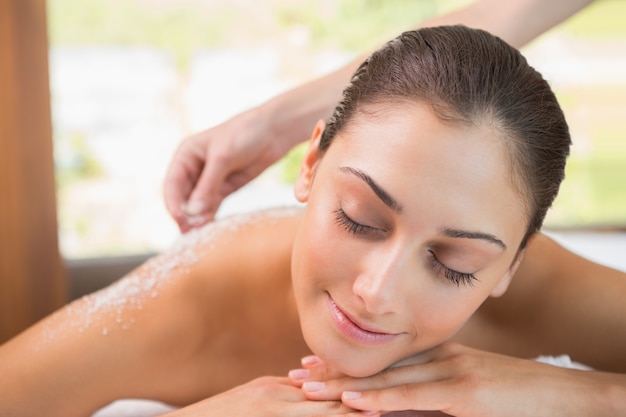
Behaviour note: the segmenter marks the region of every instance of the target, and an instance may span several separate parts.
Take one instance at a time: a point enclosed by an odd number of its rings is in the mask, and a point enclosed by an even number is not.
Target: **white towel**
[[[119,400],[112,403],[111,404],[95,413],[92,417],[156,417],[175,410],[175,408],[159,402],[146,400]]]
[[[552,356],[541,356],[535,359],[536,361],[564,368],[578,369],[581,370],[592,370],[592,368],[582,364],[572,361],[568,355],[561,355],[556,357]]]

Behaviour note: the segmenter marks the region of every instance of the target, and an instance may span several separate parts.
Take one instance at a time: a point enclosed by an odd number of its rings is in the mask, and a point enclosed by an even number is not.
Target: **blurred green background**
[[[207,0],[48,0],[50,42],[52,48],[98,45],[125,47],[135,46],[155,48],[171,56],[182,80],[189,76],[193,58],[198,51],[234,48],[260,48],[282,43],[285,38],[299,36],[298,54],[312,55],[321,51],[340,51],[351,56],[367,51],[382,42],[428,18],[464,5],[469,1],[451,0],[269,0],[261,2],[254,0],[227,1]],[[572,74],[585,73],[586,63],[591,70],[568,83],[560,79],[549,79],[558,95],[570,123],[575,144],[567,171],[567,177],[555,206],[548,216],[548,225],[555,228],[626,227],[626,99],[626,72],[620,77],[606,77],[592,69],[621,64],[626,67],[626,2],[619,0],[601,0],[523,49],[540,71],[543,58],[563,49],[570,55],[578,58],[571,67]],[[98,155],[88,146],[89,138],[85,134],[55,129],[55,145],[72,154],[72,163],[58,164],[57,175],[61,203],[68,200],[64,192],[78,182],[106,175],[98,164]],[[279,163],[282,181],[293,182],[303,148],[297,148]],[[60,207],[61,228],[85,235],[90,219],[64,214],[64,208]],[[311,73],[296,75],[287,72],[287,78],[301,82],[311,78]]]

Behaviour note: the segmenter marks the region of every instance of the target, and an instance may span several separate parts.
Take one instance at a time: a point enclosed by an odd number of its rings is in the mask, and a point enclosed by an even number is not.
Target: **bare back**
[[[282,209],[224,219],[187,235],[171,250],[152,259],[112,286],[75,302],[0,347],[0,366],[5,377],[0,383],[0,392],[11,393],[15,404],[30,404],[34,410],[19,410],[25,415],[39,415],[52,407],[64,416],[87,414],[115,399],[127,397],[154,399],[177,405],[187,404],[218,393],[262,375],[285,375],[288,370],[299,366],[299,358],[310,353],[301,335],[298,315],[291,288],[291,249],[302,211],[298,209]],[[625,348],[626,304],[621,300],[626,292],[626,274],[587,261],[564,249],[542,234],[529,247],[528,253],[509,290],[501,299],[489,299],[454,337],[456,341],[479,348],[527,358],[542,354],[569,354],[576,360],[604,370],[626,372]],[[66,410],[63,393],[72,392],[77,400]],[[32,401],[27,392],[40,392],[39,401]]]

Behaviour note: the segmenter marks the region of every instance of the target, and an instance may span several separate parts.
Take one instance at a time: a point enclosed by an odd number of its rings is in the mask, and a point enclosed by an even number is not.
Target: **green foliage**
[[[333,46],[345,50],[362,51],[381,42],[452,5],[460,4],[458,0],[354,0],[332,1],[304,0],[285,2],[269,2],[265,7],[274,7],[269,13],[256,13],[235,4],[213,1],[195,2],[183,1],[157,5],[149,1],[133,0],[48,0],[48,7],[50,40],[53,45],[64,44],[148,45],[167,50],[176,56],[181,68],[185,69],[191,53],[198,48],[225,47],[237,42],[249,44],[258,39],[270,39],[296,25],[306,26],[311,31],[313,46]]]
[[[141,45],[152,46],[166,50],[174,55],[181,69],[187,69],[191,52],[200,47],[214,47],[226,43],[226,38],[236,23],[234,11],[228,8],[218,8],[211,12],[203,13],[189,3],[184,2],[160,7],[148,7],[149,3],[135,0],[48,0],[48,7],[50,40],[52,45],[80,45],[95,44],[118,45]]]
[[[301,143],[290,151],[286,156],[282,158],[280,162],[281,170],[281,180],[287,184],[294,184],[297,178],[298,172],[305,153],[307,149],[308,143]]]
[[[329,48],[363,52],[428,18],[470,2],[465,0],[268,0],[261,5],[251,0],[240,2],[175,0],[48,0],[49,33],[52,45],[144,45],[166,50],[175,57],[181,72],[186,72],[193,53],[198,49],[256,44],[260,41],[274,42],[296,26],[306,27],[311,35],[311,43],[307,48]],[[626,207],[624,157],[626,149],[623,119],[609,118],[596,110],[588,112],[597,120],[590,121],[585,134],[592,138],[589,149],[570,158],[566,180],[548,220],[554,225],[597,223],[599,218],[606,222],[624,223]],[[622,0],[603,0],[597,2],[564,24],[559,30],[582,39],[603,38],[624,42],[626,38],[626,2]],[[62,186],[82,178],[93,178],[104,174],[101,167],[86,145],[82,134],[57,135],[57,146],[71,148],[71,159],[57,161],[57,182]],[[598,93],[599,88],[595,85],[592,91],[574,90],[560,93],[560,101],[565,109],[573,109],[567,118],[572,120],[591,107],[613,108],[609,113],[619,113],[614,109],[623,109],[624,85],[608,87],[605,92]],[[305,148],[304,144],[295,149],[281,161],[282,179],[288,183],[294,183]]]
[[[571,125],[577,122],[579,129],[573,133],[573,152],[568,161],[565,180],[552,210],[547,219],[547,225],[560,227],[575,225],[583,226],[612,225],[624,224],[626,220],[626,140],[624,140],[624,122],[621,116],[626,108],[622,99],[626,92],[626,84],[610,85],[595,84],[591,86],[573,86],[558,96]]]
[[[450,1],[426,0],[417,1],[413,0],[347,0],[332,2],[321,2],[317,0],[305,0],[286,4],[277,10],[278,21],[281,26],[286,27],[297,25],[304,25],[311,30],[313,42],[317,46],[332,46],[345,50],[361,52],[396,35],[401,31],[415,27],[417,23],[435,15],[441,12],[443,5],[452,3]]]
[[[613,226],[624,223],[626,210],[626,194],[623,189],[626,182],[626,171],[624,167],[624,158],[614,154],[606,154],[604,155],[593,155],[584,158],[576,157],[570,158],[566,172],[566,179],[555,202],[554,209],[547,218],[547,225],[559,227],[574,225],[585,226]]]

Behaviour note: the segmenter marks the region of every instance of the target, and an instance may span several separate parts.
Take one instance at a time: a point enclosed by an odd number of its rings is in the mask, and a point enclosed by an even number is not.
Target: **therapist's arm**
[[[308,138],[317,120],[329,117],[351,75],[369,51],[339,69],[284,93],[217,126],[201,132],[183,141],[173,157],[165,179],[164,193],[167,209],[178,224],[182,232],[212,220],[223,198],[244,185],[285,154],[294,146]],[[484,29],[501,37],[515,47],[520,47],[590,4],[592,0],[479,0],[467,6],[421,23],[416,26],[428,26],[458,24]]]

